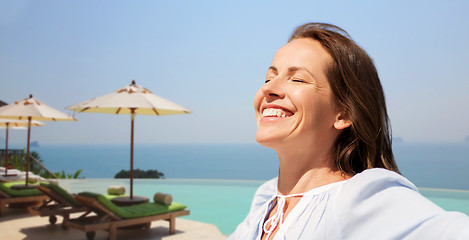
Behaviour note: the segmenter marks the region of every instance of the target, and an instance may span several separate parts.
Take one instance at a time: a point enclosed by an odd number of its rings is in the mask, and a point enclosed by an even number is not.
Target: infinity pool
[[[156,192],[160,192],[172,194],[174,201],[183,203],[187,205],[191,212],[189,216],[183,217],[188,219],[210,223],[216,225],[222,233],[227,235],[233,232],[238,224],[244,219],[248,212],[252,198],[256,190],[264,181],[222,180],[177,179],[152,180],[150,179],[136,179],[134,182],[134,195],[142,195],[151,198]],[[469,215],[469,191],[421,188],[419,192],[444,209],[450,211],[459,211]],[[74,179],[72,180],[60,180],[60,185],[69,191],[75,193],[86,191],[102,193],[106,192],[108,187],[112,185],[124,186],[129,194],[129,179]]]

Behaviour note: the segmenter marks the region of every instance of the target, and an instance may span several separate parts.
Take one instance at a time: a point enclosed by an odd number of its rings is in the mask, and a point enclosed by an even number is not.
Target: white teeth
[[[270,108],[268,109],[264,109],[264,110],[262,114],[265,117],[282,117],[282,118],[286,117],[286,116],[285,112],[279,109],[274,109]]]

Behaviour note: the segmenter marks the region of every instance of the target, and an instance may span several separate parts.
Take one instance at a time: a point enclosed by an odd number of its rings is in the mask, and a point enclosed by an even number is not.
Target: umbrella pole
[[[5,175],[3,176],[7,176],[8,174],[8,162],[9,164],[8,157],[9,157],[8,154],[8,139],[9,135],[8,137],[9,131],[9,122],[6,122],[6,135],[5,152]]]
[[[135,114],[135,110],[133,107],[131,110],[131,153],[130,172],[130,199],[134,198],[133,197],[133,163],[134,139],[134,124]]]
[[[29,163],[30,147],[30,137],[31,121],[31,117],[28,117],[28,128],[27,149],[27,153],[26,160],[27,158],[26,173],[26,181],[25,185],[28,186],[29,172]]]

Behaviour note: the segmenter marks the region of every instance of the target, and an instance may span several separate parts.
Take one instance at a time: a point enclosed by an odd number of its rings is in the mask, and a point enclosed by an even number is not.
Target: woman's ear
[[[346,115],[342,113],[338,113],[336,117],[336,119],[334,123],[334,127],[339,130],[342,130],[351,126],[352,125],[352,121]]]

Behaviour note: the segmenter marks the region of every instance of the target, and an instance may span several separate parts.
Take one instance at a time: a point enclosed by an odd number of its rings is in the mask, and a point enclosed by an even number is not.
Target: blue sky
[[[283,45],[294,28],[306,22],[315,21],[332,23],[344,28],[373,58],[377,67],[385,90],[394,136],[402,137],[406,142],[460,142],[469,134],[469,66],[469,30],[469,1],[336,1],[102,1],[0,0],[0,100],[10,103],[25,98],[31,93],[39,100],[57,109],[70,113],[65,107],[94,97],[109,93],[128,84],[133,80],[161,96],[193,110],[193,114],[157,117],[136,116],[135,144],[174,143],[253,143],[256,129],[253,107],[253,95],[263,83],[266,71],[276,50]],[[130,116],[86,113],[76,113],[77,122],[49,122],[32,130],[32,140],[45,144],[100,144],[129,143]],[[22,145],[26,140],[26,130],[17,130],[10,133],[10,143]],[[5,136],[3,129],[0,138]]]

